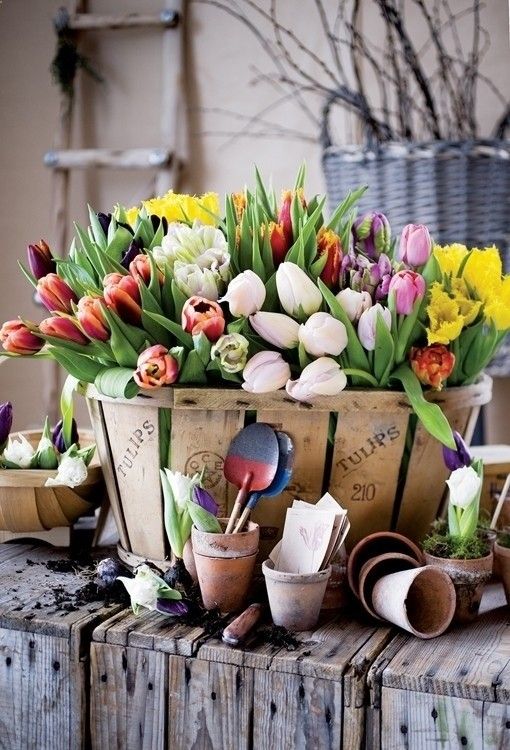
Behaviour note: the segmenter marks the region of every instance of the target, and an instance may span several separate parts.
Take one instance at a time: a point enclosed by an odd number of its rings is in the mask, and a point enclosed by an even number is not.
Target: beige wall
[[[0,5],[0,177],[1,264],[0,287],[0,320],[21,314],[39,320],[42,312],[32,303],[30,291],[17,269],[17,259],[24,256],[26,244],[41,237],[51,238],[51,174],[42,164],[42,155],[51,146],[57,117],[58,96],[48,72],[55,41],[51,19],[63,0],[4,0]],[[209,110],[216,108],[252,115],[271,102],[274,95],[268,87],[249,85],[255,68],[267,72],[270,68],[257,43],[237,22],[212,7],[191,4],[189,16],[187,62],[185,67],[189,104],[189,157],[183,186],[192,191],[233,189],[251,179],[253,163],[257,163],[265,175],[272,175],[277,189],[291,183],[298,163],[307,160],[310,192],[323,189],[319,145],[296,140],[216,137],[210,131],[237,130],[238,122]],[[102,86],[84,80],[80,93],[74,137],[75,146],[158,146],[161,43],[157,31],[133,31],[94,34],[85,49],[106,80]],[[116,201],[131,204],[150,193],[152,176],[144,172],[87,174],[73,173],[70,216],[84,222],[86,201],[104,211]],[[0,400],[10,399],[15,403],[17,427],[37,425],[43,417],[42,390],[47,365],[33,361],[3,363],[0,369]],[[487,19],[494,44],[483,71],[508,91],[508,12],[505,0],[490,0]],[[313,48],[320,50],[323,41],[311,0],[278,0],[284,13]],[[89,3],[90,8],[101,12],[160,10],[163,0],[98,0]],[[274,121],[287,123],[298,131],[315,132],[304,120],[299,110],[290,104],[270,115]],[[341,114],[335,119],[337,136],[346,142],[356,137],[356,125]],[[488,98],[481,96],[479,106],[483,124],[494,120]],[[377,34],[378,19],[369,13],[364,23]],[[510,434],[506,430],[502,439],[510,441]]]

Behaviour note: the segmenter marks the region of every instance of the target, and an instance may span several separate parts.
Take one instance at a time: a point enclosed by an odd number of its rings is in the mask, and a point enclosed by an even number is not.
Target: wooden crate
[[[8,750],[80,750],[88,746],[88,667],[89,645],[92,629],[119,609],[118,605],[105,607],[96,601],[66,612],[56,604],[53,590],[60,586],[73,593],[91,579],[80,573],[57,573],[47,569],[45,562],[66,558],[66,553],[38,545],[9,543],[0,545],[0,746]]]
[[[367,711],[367,748],[375,750],[429,750],[436,747],[442,750],[499,750],[510,747],[510,622],[502,588],[492,585],[482,601],[482,616],[469,626],[455,629],[431,641],[422,641],[406,635],[398,635],[375,661],[369,673],[370,705]]]
[[[231,507],[237,490],[226,483],[223,474],[223,462],[232,438],[248,419],[256,418],[290,434],[296,447],[295,468],[291,484],[278,498],[261,500],[253,517],[261,526],[261,552],[266,556],[280,537],[287,508],[295,497],[308,501],[317,501],[326,487],[347,508],[351,524],[348,545],[352,545],[369,533],[394,527],[415,539],[422,538],[440,508],[447,472],[442,460],[441,446],[419,424],[415,432],[412,454],[399,508],[393,508],[411,409],[405,395],[399,392],[348,390],[334,397],[318,397],[312,405],[295,402],[283,391],[267,394],[251,394],[237,389],[167,388],[129,400],[106,398],[89,385],[86,394],[104,474],[123,549],[145,558],[162,561],[169,553],[164,529],[159,474],[160,410],[171,410],[171,468],[190,473],[205,469],[205,485],[215,496],[223,512]],[[440,404],[450,423],[470,441],[480,406],[490,400],[492,381],[486,375],[478,384],[427,394],[428,398]],[[332,443],[328,445],[328,432],[334,423]]]
[[[91,647],[91,722],[93,750],[118,747],[124,750],[206,750],[247,750],[252,747],[261,750],[351,750],[362,747],[364,731],[364,702],[366,677],[369,666],[390,639],[390,630],[344,619],[329,619],[314,631],[299,635],[299,647],[294,651],[268,646],[255,634],[243,649],[226,647],[217,637],[209,636],[201,629],[175,624],[153,612],[136,619],[131,613],[123,613],[100,626],[94,632]]]

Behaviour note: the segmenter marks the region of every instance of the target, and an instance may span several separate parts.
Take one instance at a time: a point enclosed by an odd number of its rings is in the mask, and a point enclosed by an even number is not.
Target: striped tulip
[[[166,385],[174,383],[177,379],[179,372],[179,368],[177,360],[169,354],[168,349],[163,346],[158,344],[148,348],[139,355],[137,362],[137,368],[134,373],[134,381],[143,389],[154,389]]]
[[[212,342],[216,342],[223,333],[225,326],[225,322],[222,309],[216,302],[197,296],[193,296],[187,300],[182,309],[182,328],[187,332],[193,335],[198,335],[201,331]]]
[[[77,296],[64,280],[54,273],[49,273],[38,280],[37,287],[37,293],[41,301],[50,312],[72,312],[72,302],[76,303],[78,300]]]
[[[83,296],[78,303],[77,317],[84,331],[89,338],[101,341],[107,341],[110,337],[110,332],[106,322],[103,310],[104,300],[88,296]]]
[[[23,355],[29,355],[37,353],[44,345],[44,341],[30,330],[25,323],[19,320],[11,320],[4,323],[0,330],[0,340],[4,349],[11,353]]]
[[[323,282],[330,288],[338,288],[340,269],[340,265],[342,258],[340,239],[338,235],[330,229],[323,227],[319,232],[317,238],[317,250],[319,258],[326,254],[327,258],[326,263],[320,275]]]
[[[58,338],[80,344],[88,344],[89,342],[85,335],[81,332],[76,323],[73,319],[65,317],[55,317],[45,318],[39,325],[40,332],[46,336]]]
[[[270,222],[268,226],[269,237],[272,253],[273,260],[275,267],[279,266],[284,260],[290,245],[284,231],[284,227],[282,223]]]

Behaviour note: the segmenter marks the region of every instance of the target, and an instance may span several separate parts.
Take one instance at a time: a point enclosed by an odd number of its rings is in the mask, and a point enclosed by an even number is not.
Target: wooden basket
[[[283,391],[269,394],[252,394],[236,389],[162,388],[153,395],[140,395],[131,400],[107,398],[89,386],[86,395],[104,475],[122,546],[125,551],[156,561],[164,560],[169,555],[163,520],[163,505],[159,474],[159,409],[171,409],[171,468],[188,474],[205,469],[205,484],[220,504],[221,515],[228,513],[238,490],[226,483],[223,474],[223,463],[230,441],[248,418],[267,423],[290,434],[295,444],[296,458],[292,483],[282,495],[259,502],[253,517],[261,526],[261,550],[266,555],[280,537],[287,508],[295,497],[316,502],[327,488],[347,509],[352,523],[348,541],[349,548],[368,533],[394,528],[416,540],[421,539],[440,510],[447,472],[443,464],[441,446],[419,424],[416,430],[400,507],[395,509],[395,497],[411,409],[405,394],[391,391],[348,390],[335,397],[318,397],[312,405],[295,402]],[[480,407],[491,399],[492,380],[484,375],[477,384],[428,394],[430,399],[440,404],[451,425],[470,441]],[[327,442],[331,414],[338,415],[332,444]]]
[[[88,476],[84,483],[75,488],[63,486],[45,487],[46,479],[56,476],[56,471],[29,469],[0,470],[0,530],[21,533],[26,533],[44,531],[52,528],[69,526],[80,516],[91,509],[103,497],[104,487],[99,457],[97,451],[88,469]],[[22,433],[35,448],[41,438],[41,431],[26,431]],[[81,446],[87,446],[94,442],[92,431],[80,431]]]

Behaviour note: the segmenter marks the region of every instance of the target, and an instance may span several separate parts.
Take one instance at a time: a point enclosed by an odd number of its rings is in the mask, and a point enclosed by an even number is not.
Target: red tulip
[[[56,263],[49,247],[45,241],[41,239],[39,243],[27,245],[27,252],[29,267],[34,277],[38,280],[47,275],[56,271]]]
[[[106,322],[103,310],[104,300],[100,298],[95,298],[90,296],[86,296],[79,299],[78,306],[77,317],[84,331],[90,338],[102,341],[107,341],[110,337],[110,332]]]
[[[11,320],[4,323],[0,329],[0,340],[4,349],[9,352],[22,355],[29,355],[38,352],[44,345],[44,341],[29,330],[25,323],[19,320]]]
[[[449,377],[453,370],[455,363],[455,356],[443,344],[434,344],[432,345],[420,348],[412,347],[410,354],[410,359],[411,367],[422,384],[429,385],[440,391],[444,381]]]
[[[142,310],[140,304],[140,293],[138,284],[134,277],[130,275],[123,276],[122,274],[114,273],[106,276],[103,283],[105,284],[104,293],[104,297],[107,307],[113,309],[123,321],[135,325],[140,325]]]
[[[77,296],[64,280],[54,273],[50,273],[38,279],[37,288],[37,293],[41,301],[50,312],[72,312],[72,302],[78,302]]]
[[[268,227],[270,243],[272,251],[272,255],[275,267],[279,266],[285,259],[285,257],[290,246],[286,238],[283,224],[281,223],[270,222]]]
[[[151,267],[149,257],[145,254],[139,254],[129,263],[129,272],[137,281],[141,278],[146,285],[149,284],[151,277]],[[164,276],[158,269],[158,278],[160,285],[164,283]]]
[[[40,332],[45,335],[70,341],[80,344],[88,344],[89,342],[83,333],[82,333],[73,319],[65,317],[55,317],[45,318],[39,325]]]
[[[286,190],[282,192],[281,205],[278,215],[278,223],[282,225],[284,234],[288,248],[292,245],[294,241],[291,212],[292,200],[297,195],[303,207],[306,208],[306,202],[301,188],[297,191],[291,190]]]
[[[177,379],[179,372],[178,362],[169,352],[164,346],[158,344],[148,348],[139,355],[137,362],[137,368],[134,374],[134,380],[142,389],[154,389],[169,384],[174,383]]]
[[[319,256],[327,255],[327,261],[320,275],[323,282],[330,288],[337,288],[339,280],[340,266],[342,259],[342,250],[339,236],[331,230],[324,227],[319,231],[317,238],[317,248]]]
[[[182,328],[193,335],[198,335],[201,331],[212,342],[216,342],[223,333],[225,326],[225,322],[222,309],[217,303],[198,296],[193,296],[187,300],[182,309]]]

